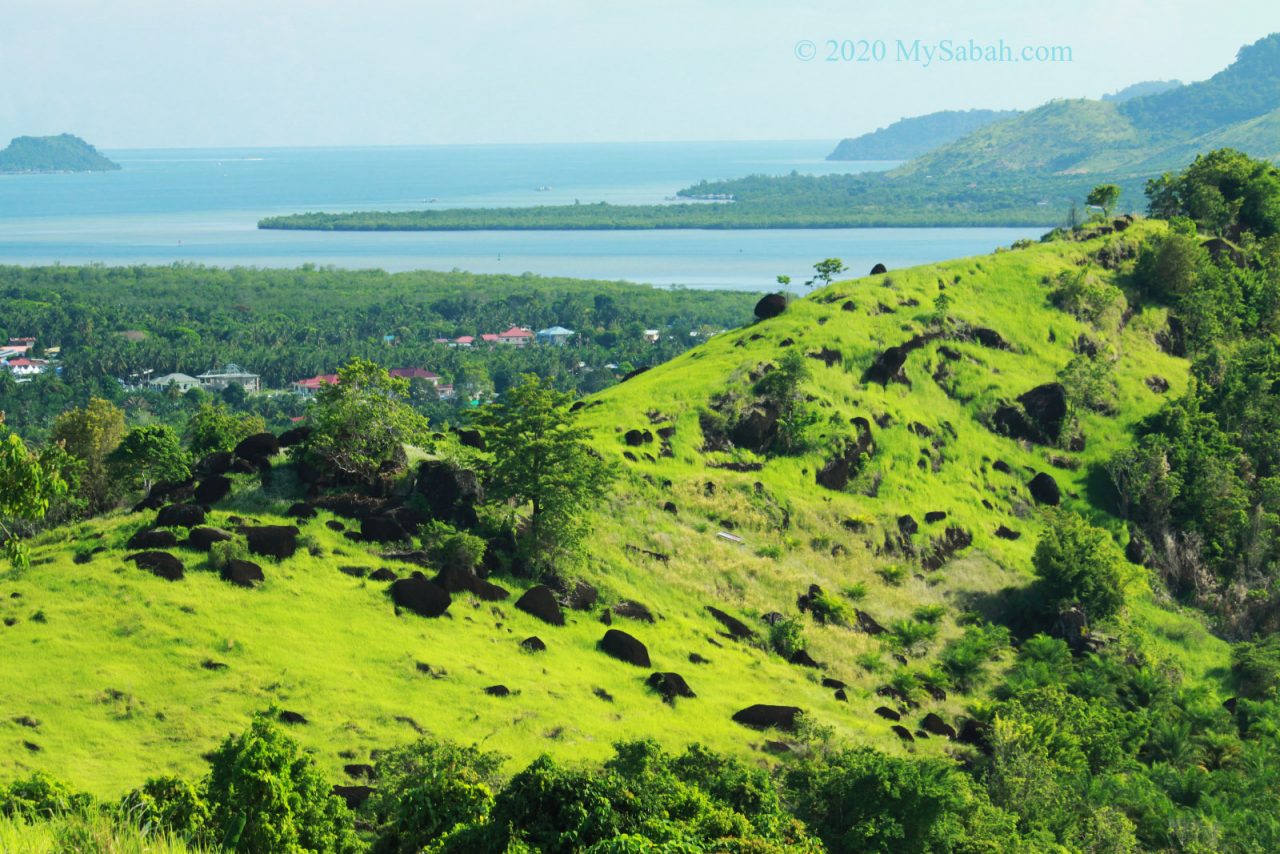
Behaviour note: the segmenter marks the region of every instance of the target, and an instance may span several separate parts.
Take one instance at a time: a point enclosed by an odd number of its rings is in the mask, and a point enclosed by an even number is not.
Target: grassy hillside
[[[920,156],[928,151],[954,141],[980,128],[1018,114],[1015,110],[990,110],[973,109],[940,111],[922,116],[903,118],[885,127],[856,137],[843,139],[826,159],[830,160],[903,160]]]
[[[1125,231],[1082,242],[1052,243],[834,284],[790,305],[781,316],[729,333],[590,399],[582,413],[600,453],[624,467],[612,497],[597,510],[583,578],[599,587],[602,603],[556,628],[512,607],[528,581],[495,578],[515,596],[497,604],[458,594],[446,618],[396,614],[382,583],[341,570],[389,567],[402,576],[415,567],[379,556],[379,548],[349,540],[328,524],[353,524],[326,513],[299,523],[305,548],[282,562],[263,561],[267,581],[257,589],[236,588],[205,569],[206,555],[177,547],[187,577],[166,582],[125,562],[127,538],[154,521],[154,511],[121,513],[34,538],[30,570],[0,574],[0,652],[7,689],[0,693],[0,779],[44,769],[97,794],[115,795],[155,773],[197,774],[204,754],[257,710],[275,705],[306,717],[289,728],[336,782],[344,765],[423,732],[474,742],[510,755],[514,769],[544,750],[571,760],[602,760],[614,740],[648,735],[673,748],[696,740],[731,754],[766,759],[767,742],[787,736],[742,728],[730,716],[755,702],[796,705],[838,736],[890,750],[937,754],[954,748],[938,738],[902,745],[874,710],[886,702],[878,687],[929,667],[965,612],[1015,612],[1030,581],[1030,556],[1043,522],[1026,486],[1036,472],[1052,473],[1070,507],[1117,531],[1095,466],[1126,441],[1129,427],[1161,403],[1146,379],[1161,376],[1175,395],[1187,384],[1187,365],[1155,346],[1163,312],[1140,312],[1109,340],[1116,353],[1117,417],[1081,413],[1085,448],[1077,453],[1019,443],[984,426],[995,406],[1055,377],[1073,356],[1073,342],[1091,330],[1048,304],[1048,281],[1085,264],[1104,283],[1117,276],[1096,259],[1154,233],[1158,224],[1138,223]],[[802,456],[761,459],[746,452],[704,452],[700,418],[713,398],[789,349],[818,354],[807,389],[822,416],[813,450]],[[813,585],[889,627],[924,605],[942,605],[938,639],[902,666],[882,641],[851,627],[804,621],[805,647],[823,670],[790,664],[758,643],[733,641],[705,608],[712,605],[742,619],[762,640],[767,612],[797,615],[797,597]],[[1209,693],[1220,693],[1227,651],[1195,618],[1158,603],[1135,568],[1119,633],[1139,633]],[[910,354],[903,370],[910,384],[869,382],[862,376],[879,354],[925,330],[939,292],[950,297],[953,322],[993,329],[1008,350],[964,340],[931,341]],[[237,475],[233,495],[216,505],[208,523],[232,530],[240,518],[284,525],[293,483],[282,466],[265,492],[255,476]],[[869,420],[876,452],[844,491],[819,486],[814,478],[859,416]],[[653,668],[632,667],[600,652],[601,605],[640,602],[656,617],[653,623],[614,615],[612,623],[647,644]],[[933,571],[919,559],[949,525],[970,532],[973,544]],[[697,696],[667,706],[645,683],[652,669],[681,673]],[[911,727],[928,711],[954,722],[983,693],[926,699],[908,714]],[[625,431],[671,427],[669,457],[660,440],[630,447]],[[885,551],[905,513],[919,523],[918,532]],[[822,684],[824,677],[847,682],[847,701]],[[536,634],[547,651],[526,653],[519,642]],[[1001,525],[1021,535],[1016,541],[996,536]],[[511,689],[505,698],[485,693],[494,684]],[[946,512],[946,520],[926,524],[930,511]]]

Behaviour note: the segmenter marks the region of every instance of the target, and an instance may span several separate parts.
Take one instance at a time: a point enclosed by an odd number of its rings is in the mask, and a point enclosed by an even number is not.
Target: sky
[[[234,147],[783,139],[840,139],[936,109],[1029,108],[1056,97],[1094,97],[1146,79],[1202,80],[1229,64],[1240,47],[1280,29],[1280,5],[1274,1],[1126,0],[916,2],[709,0],[215,0],[0,0],[0,146],[12,136],[74,132],[101,148]],[[957,45],[1069,46],[1070,62],[966,62],[899,58],[898,44],[934,46],[947,38]]]

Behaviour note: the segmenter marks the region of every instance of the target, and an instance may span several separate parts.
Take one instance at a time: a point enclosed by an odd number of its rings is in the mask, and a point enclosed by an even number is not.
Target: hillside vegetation
[[[856,137],[843,139],[828,156],[827,160],[907,160],[921,155],[930,150],[954,141],[979,128],[1018,115],[1018,110],[943,110],[922,116],[901,119],[885,127]]]
[[[461,429],[434,433],[407,403],[408,384],[357,358],[317,398],[304,423],[277,437],[207,413],[185,443],[152,423],[126,427],[104,400],[60,416],[38,457],[14,436],[2,445],[0,493],[13,569],[0,576],[0,643],[9,689],[0,698],[2,834],[96,833],[67,816],[122,822],[233,850],[398,851],[1269,851],[1279,846],[1280,649],[1275,640],[1280,553],[1276,389],[1280,372],[1280,172],[1236,152],[1216,151],[1150,189],[1154,219],[1107,218],[989,255],[824,284],[805,299],[761,298],[758,320],[580,401],[528,376]],[[146,496],[135,505],[49,527],[39,521],[74,496],[119,480]],[[840,263],[816,264],[820,283],[839,277]]]

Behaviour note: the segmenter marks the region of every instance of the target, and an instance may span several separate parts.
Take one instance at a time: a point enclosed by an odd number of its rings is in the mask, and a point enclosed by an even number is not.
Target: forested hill
[[[1257,133],[1257,122],[1270,122],[1280,109],[1280,34],[1273,34],[1241,49],[1234,63],[1207,80],[1128,100],[1056,100],[1007,121],[982,128],[902,166],[898,176],[953,175],[990,176],[1008,172],[1150,174],[1187,165],[1187,150],[1205,150],[1217,146],[1234,147],[1256,157],[1280,159],[1280,136]]]
[[[102,155],[92,146],[78,137],[70,134],[41,137],[20,136],[14,139],[0,154],[0,173],[79,172],[120,170],[120,166]]]
[[[979,128],[1017,115],[1018,111],[972,109],[965,111],[941,111],[917,117],[902,118],[886,127],[856,137],[843,139],[826,159],[831,161],[848,160],[907,160],[954,141]]]

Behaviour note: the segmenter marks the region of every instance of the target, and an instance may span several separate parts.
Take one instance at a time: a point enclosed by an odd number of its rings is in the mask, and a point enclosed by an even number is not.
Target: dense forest
[[[460,389],[462,402],[504,390],[518,374],[533,371],[567,389],[588,393],[611,384],[630,370],[663,362],[721,329],[737,326],[750,316],[752,295],[725,291],[696,292],[628,284],[521,276],[482,276],[463,273],[352,271],[310,268],[293,270],[221,269],[175,265],[167,267],[0,267],[0,338],[34,336],[39,348],[61,347],[61,370],[20,384],[0,370],[0,411],[6,411],[8,426],[34,438],[42,436],[54,414],[101,395],[143,415],[189,410],[200,401],[121,387],[145,370],[159,377],[175,371],[192,375],[232,362],[260,375],[266,388],[285,389],[296,380],[332,372],[355,356],[373,359],[387,367],[429,369]],[[576,332],[565,346],[452,348],[435,340],[501,332],[514,325],[540,330],[558,324]],[[299,414],[302,403],[293,395],[259,395],[234,403],[263,415],[274,425]],[[422,388],[419,400],[440,419],[459,417]],[[647,328],[660,332],[656,343],[644,338]]]

